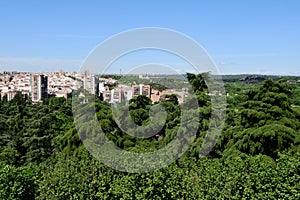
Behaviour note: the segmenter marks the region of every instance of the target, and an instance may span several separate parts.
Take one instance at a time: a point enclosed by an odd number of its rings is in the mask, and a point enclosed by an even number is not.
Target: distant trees
[[[209,75],[206,73],[204,73],[196,75],[191,73],[187,73],[187,78],[190,83],[191,84],[194,91],[195,92],[202,92],[207,91],[208,88],[206,83],[204,82],[208,80]]]

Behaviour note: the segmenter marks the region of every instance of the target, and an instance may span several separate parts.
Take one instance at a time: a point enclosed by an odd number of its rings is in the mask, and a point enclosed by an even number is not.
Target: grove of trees
[[[175,162],[167,167],[148,173],[136,173],[119,172],[108,167],[101,163],[88,152],[83,144],[75,127],[72,111],[72,99],[57,98],[45,99],[43,104],[34,104],[18,95],[10,102],[3,98],[0,102],[0,199],[126,199],[300,199],[300,102],[300,86],[296,84],[290,84],[286,78],[276,81],[268,79],[259,84],[248,84],[235,81],[226,83],[227,99],[226,122],[220,138],[208,156],[199,158],[199,150],[210,124],[215,122],[211,120],[212,107],[205,83],[201,75],[188,74],[187,78],[192,85],[198,100],[200,119],[196,138],[188,150]],[[159,132],[150,138],[138,138],[130,136],[120,129],[115,121],[109,104],[96,99],[95,104],[96,115],[100,125],[108,138],[121,148],[134,152],[147,152],[162,148],[172,140],[178,131],[181,118],[181,107],[175,95],[169,95],[161,104],[167,112],[167,122]],[[153,104],[148,97],[142,95],[129,100],[129,115],[125,117],[120,116],[121,123],[129,123],[129,117],[140,126],[149,123],[149,110]]]

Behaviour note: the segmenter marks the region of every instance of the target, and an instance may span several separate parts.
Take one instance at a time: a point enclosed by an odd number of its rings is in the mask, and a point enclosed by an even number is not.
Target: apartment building
[[[31,77],[31,98],[33,103],[38,103],[42,102],[43,97],[44,98],[48,98],[48,77],[44,75],[38,74],[33,74]]]
[[[84,85],[84,89],[88,91],[88,92],[92,94],[99,95],[99,78],[98,78],[93,75],[89,75],[85,74],[84,77],[84,81],[83,79]]]

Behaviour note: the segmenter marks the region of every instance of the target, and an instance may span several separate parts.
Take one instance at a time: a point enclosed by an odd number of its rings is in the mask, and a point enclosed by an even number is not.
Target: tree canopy
[[[153,172],[137,174],[116,171],[102,164],[88,152],[82,142],[82,136],[97,133],[96,127],[92,127],[88,124],[79,131],[75,128],[72,110],[72,99],[56,98],[50,98],[42,104],[34,104],[18,95],[10,102],[4,97],[0,102],[0,199],[299,199],[300,131],[300,110],[297,104],[299,85],[290,85],[286,79],[275,81],[268,79],[261,83],[257,84],[234,81],[225,84],[228,95],[226,117],[226,122],[220,138],[208,156],[200,159],[199,152],[209,126],[215,127],[219,119],[211,119],[213,109],[205,80],[209,74],[186,74],[196,96],[199,108],[187,112],[182,116],[183,104],[179,104],[177,95],[168,95],[162,102],[154,104],[149,98],[144,95],[135,97],[129,101],[128,107],[119,106],[119,113],[114,113],[110,105],[97,99],[92,106],[95,108],[97,119],[106,136],[120,148],[133,152],[150,152],[162,148],[171,141],[179,133],[188,135],[189,131],[182,131],[180,123],[197,112],[200,116],[195,139],[189,149],[175,162],[167,167]],[[155,127],[162,127],[153,136],[146,138],[133,137],[119,127],[118,123],[125,125],[133,120],[136,124],[138,132],[147,131],[139,126],[146,126],[154,120]],[[162,112],[163,109],[166,114],[166,122],[163,121],[163,115],[155,115],[155,112]],[[83,109],[92,109],[87,103]],[[191,123],[186,129],[195,125]]]

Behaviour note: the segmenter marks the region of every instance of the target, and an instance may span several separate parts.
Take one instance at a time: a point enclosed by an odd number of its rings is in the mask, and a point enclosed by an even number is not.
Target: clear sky
[[[224,74],[252,73],[269,74],[281,74],[300,75],[300,0],[253,0],[249,1],[211,0],[180,1],[172,0],[130,0],[68,1],[54,0],[32,1],[0,0],[0,70],[37,71],[55,71],[59,69],[77,71],[81,63],[95,46],[110,36],[129,29],[145,27],[160,27],[172,29],[183,33],[193,38],[206,49],[218,67],[220,72]]]

